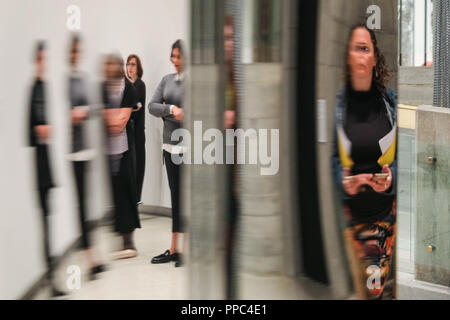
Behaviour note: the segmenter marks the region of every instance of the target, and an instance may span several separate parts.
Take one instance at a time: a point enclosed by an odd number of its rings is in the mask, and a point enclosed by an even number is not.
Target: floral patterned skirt
[[[394,201],[390,214],[380,221],[369,223],[352,223],[350,208],[346,207],[345,212],[349,224],[345,232],[347,250],[351,263],[353,277],[356,290],[361,299],[381,299],[383,295],[384,289],[389,276],[395,244],[396,228],[396,202]]]

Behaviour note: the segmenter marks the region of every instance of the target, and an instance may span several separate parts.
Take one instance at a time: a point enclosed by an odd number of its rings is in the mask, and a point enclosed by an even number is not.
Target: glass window
[[[243,40],[242,57],[244,63],[269,62],[281,62],[281,35],[282,23],[281,19],[282,1],[276,0],[247,0],[244,2],[243,23]]]
[[[217,1],[203,0],[192,0],[192,20],[191,24],[192,32],[192,64],[215,64],[220,62],[221,52],[223,45],[223,26],[216,21],[221,21],[222,15],[220,11],[221,9],[221,3]]]
[[[433,0],[399,0],[400,23],[399,27],[400,51],[399,62],[401,66],[431,66],[433,61]]]

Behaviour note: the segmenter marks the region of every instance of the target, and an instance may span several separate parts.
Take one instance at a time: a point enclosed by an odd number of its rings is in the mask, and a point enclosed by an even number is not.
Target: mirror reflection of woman
[[[375,33],[364,25],[359,25],[351,29],[346,58],[345,77],[345,89],[339,92],[335,113],[335,136],[333,158],[333,169],[336,183],[341,192],[346,218],[348,225],[346,232],[348,250],[350,258],[353,262],[352,269],[356,288],[360,297],[364,299],[381,299],[390,270],[394,247],[396,215],[396,173],[397,105],[395,92],[385,86],[390,76],[390,72],[378,47]]]
[[[35,149],[34,154],[34,168],[36,188],[38,192],[42,221],[43,250],[46,263],[46,279],[50,287],[51,297],[61,297],[68,294],[57,287],[55,277],[55,258],[52,253],[51,249],[50,214],[51,214],[50,197],[51,191],[55,186],[49,147],[52,135],[52,127],[48,120],[48,105],[46,88],[47,84],[45,75],[46,73],[46,47],[44,41],[38,41],[34,56],[34,62],[35,72],[30,99],[28,125],[28,130],[29,146]]]
[[[69,78],[69,87],[70,115],[72,127],[72,152],[70,156],[72,163],[76,186],[78,205],[79,220],[81,232],[81,245],[83,249],[89,265],[89,277],[94,280],[96,274],[104,271],[104,266],[96,257],[97,255],[93,247],[87,224],[88,212],[88,208],[86,199],[88,194],[86,174],[90,166],[90,162],[94,156],[93,150],[88,148],[87,130],[86,123],[89,116],[90,107],[88,103],[87,88],[87,83],[82,73],[78,70],[81,54],[81,41],[79,36],[73,35],[70,47],[69,60],[71,71]]]
[[[120,56],[111,55],[106,58],[104,67],[105,81],[102,86],[104,108],[104,118],[107,131],[107,152],[109,159],[114,205],[114,230],[122,236],[123,242],[123,248],[114,255],[114,259],[124,259],[136,257],[138,255],[133,239],[133,233],[136,228],[141,228],[137,208],[137,199],[136,184],[132,160],[132,150],[129,148],[133,145],[130,121],[130,117],[135,104],[135,94],[131,83],[126,79],[124,69],[124,63]]]
[[[172,161],[172,155],[177,154],[182,155],[184,151],[182,147],[177,144],[180,142],[172,141],[171,138],[172,132],[181,127],[181,124],[184,119],[183,103],[185,88],[184,59],[184,50],[181,40],[177,40],[172,46],[170,58],[176,72],[165,76],[161,81],[149,104],[149,113],[156,117],[162,118],[164,123],[163,136],[163,157],[166,167],[171,195],[172,211],[172,232],[171,247],[163,253],[152,258],[151,263],[155,264],[166,263],[174,261],[177,268],[182,265],[181,255],[178,249],[178,240],[183,228],[181,218],[180,205],[181,165],[177,164]]]
[[[231,280],[227,282],[227,299],[233,299],[236,295],[236,283],[235,279],[236,259],[234,259],[236,248],[237,228],[239,213],[237,190],[238,183],[237,168],[234,164],[228,164],[225,169],[226,173],[226,188],[227,196],[225,236],[225,253],[226,269],[227,275]],[[224,42],[226,83],[225,100],[224,129],[236,129],[237,124],[236,117],[238,106],[238,99],[236,87],[236,78],[234,70],[235,67],[234,58],[235,45],[234,38],[235,31],[233,15],[226,15],[224,21]],[[227,146],[227,153],[234,154],[236,164],[237,147],[235,142],[234,146]]]

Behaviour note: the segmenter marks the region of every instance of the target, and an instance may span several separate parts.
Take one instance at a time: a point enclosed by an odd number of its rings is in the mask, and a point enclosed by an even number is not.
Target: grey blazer
[[[70,100],[71,108],[72,109],[78,106],[88,106],[87,89],[84,77],[80,74],[76,75],[70,75],[69,80],[69,96]],[[72,152],[77,152],[85,149],[86,145],[85,136],[86,124],[83,122],[79,124],[72,124]]]
[[[180,141],[171,141],[172,132],[181,127],[181,122],[175,119],[173,115],[170,112],[170,106],[173,105],[183,108],[185,89],[185,83],[186,79],[179,81],[176,80],[176,73],[164,76],[159,84],[148,106],[150,114],[158,118],[162,118],[164,122],[163,137],[163,143],[166,144],[177,145]]]

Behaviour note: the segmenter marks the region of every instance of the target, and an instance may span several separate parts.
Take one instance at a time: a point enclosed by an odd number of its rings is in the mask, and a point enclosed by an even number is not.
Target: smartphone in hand
[[[389,174],[387,173],[376,173],[375,175],[374,173],[372,180],[376,182],[378,181],[382,181],[386,180],[389,176]]]
[[[343,181],[353,181],[354,180],[354,176],[345,176],[347,177],[343,177]]]

